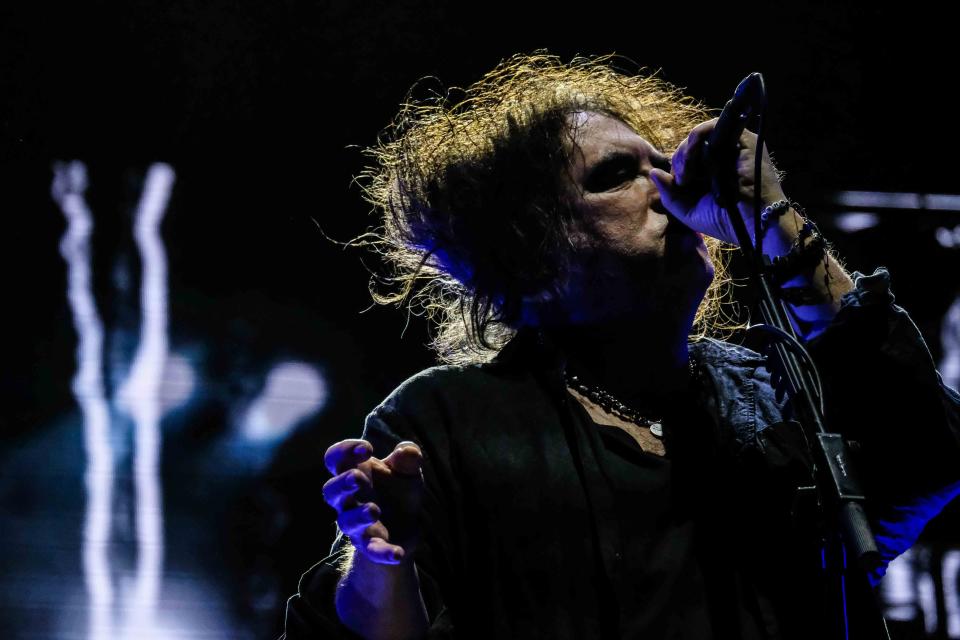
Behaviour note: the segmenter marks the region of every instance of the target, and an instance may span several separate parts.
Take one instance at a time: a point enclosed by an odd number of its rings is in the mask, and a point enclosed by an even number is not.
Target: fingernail
[[[361,444],[356,447],[353,451],[356,456],[361,457],[365,457],[369,454],[369,450],[366,446]]]

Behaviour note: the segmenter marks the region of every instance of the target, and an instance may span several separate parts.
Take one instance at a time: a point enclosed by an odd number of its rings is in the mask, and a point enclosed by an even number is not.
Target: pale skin
[[[618,119],[598,112],[576,112],[570,116],[572,148],[570,155],[570,194],[584,227],[574,240],[581,251],[560,297],[526,301],[523,320],[554,332],[561,346],[576,358],[593,380],[622,399],[652,403],[687,383],[688,340],[697,308],[714,274],[701,234],[735,242],[730,226],[703,186],[702,147],[716,120],[697,125],[669,158]],[[345,440],[329,447],[324,460],[333,477],[324,486],[324,499],[338,512],[338,524],[356,549],[350,570],[343,576],[337,594],[337,611],[345,625],[364,638],[415,638],[424,636],[428,623],[413,558],[418,536],[408,515],[417,513],[423,489],[422,455],[416,443],[400,443],[386,459],[372,458],[372,445],[362,440]],[[803,320],[831,319],[838,310],[841,295],[853,289],[852,280],[832,256],[812,272],[798,276],[790,285],[815,287],[829,302],[795,309]],[[739,162],[741,212],[752,229],[753,169],[757,136],[744,131]],[[786,254],[804,222],[792,208],[764,235],[764,252],[770,256]],[[648,437],[571,390],[572,394],[597,421],[622,427],[652,453],[664,453]],[[764,150],[764,181],[759,187],[764,207],[785,197],[772,163]],[[382,507],[400,517],[386,523],[381,519]]]

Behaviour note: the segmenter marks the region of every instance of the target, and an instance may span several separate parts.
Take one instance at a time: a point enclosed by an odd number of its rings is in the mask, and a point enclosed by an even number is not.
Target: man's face
[[[587,277],[620,280],[624,286],[682,288],[704,291],[713,277],[713,269],[702,237],[668,214],[661,204],[657,188],[648,175],[653,166],[669,171],[669,159],[619,119],[601,113],[582,111],[570,115],[572,148],[570,155],[571,195],[576,213],[586,229],[574,242],[584,253],[585,260],[580,268],[595,271]]]

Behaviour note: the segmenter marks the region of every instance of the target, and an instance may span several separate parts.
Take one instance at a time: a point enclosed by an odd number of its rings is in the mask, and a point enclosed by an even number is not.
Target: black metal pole
[[[769,270],[761,252],[756,250],[737,207],[739,197],[736,170],[736,157],[717,157],[719,150],[730,154],[729,150],[710,149],[709,144],[706,150],[708,161],[713,167],[713,193],[718,202],[726,211],[737,235],[741,251],[749,265],[750,279],[756,292],[759,311],[764,323],[778,330],[767,333],[774,336],[768,359],[770,369],[778,371],[784,379],[792,407],[813,449],[818,493],[823,507],[836,513],[835,519],[826,518],[827,527],[832,529],[824,533],[825,544],[837,546],[837,531],[845,548],[826,548],[824,558],[830,558],[829,575],[837,590],[835,601],[836,637],[847,640],[849,635],[846,607],[844,576],[847,569],[845,557],[854,558],[859,571],[868,572],[877,568],[881,562],[877,546],[863,507],[865,497],[849,454],[849,448],[842,436],[827,430],[818,394],[814,393],[814,372],[802,366],[796,353],[783,342],[783,335],[799,344],[784,301],[775,293]],[[758,179],[755,183],[754,215],[759,232],[759,191],[761,183]],[[745,124],[750,112],[730,114]],[[759,165],[763,154],[761,137],[756,151]],[[813,359],[805,358],[808,367],[814,367]],[[761,99],[764,99],[761,76],[760,81]],[[763,246],[758,232],[758,245]]]

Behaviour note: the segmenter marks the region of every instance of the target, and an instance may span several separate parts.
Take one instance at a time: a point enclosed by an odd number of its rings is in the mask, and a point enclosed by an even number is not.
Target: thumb
[[[670,197],[672,190],[675,185],[675,181],[674,176],[670,173],[658,168],[653,168],[648,175],[657,187],[662,198]]]
[[[383,461],[391,470],[401,475],[419,476],[423,460],[423,456],[419,446],[415,443],[410,441],[404,441],[397,444],[393,451]]]
[[[678,210],[681,209],[679,187],[676,182],[676,178],[672,174],[661,169],[654,168],[650,171],[649,176],[658,190],[660,196],[660,200],[667,209],[676,215]]]

